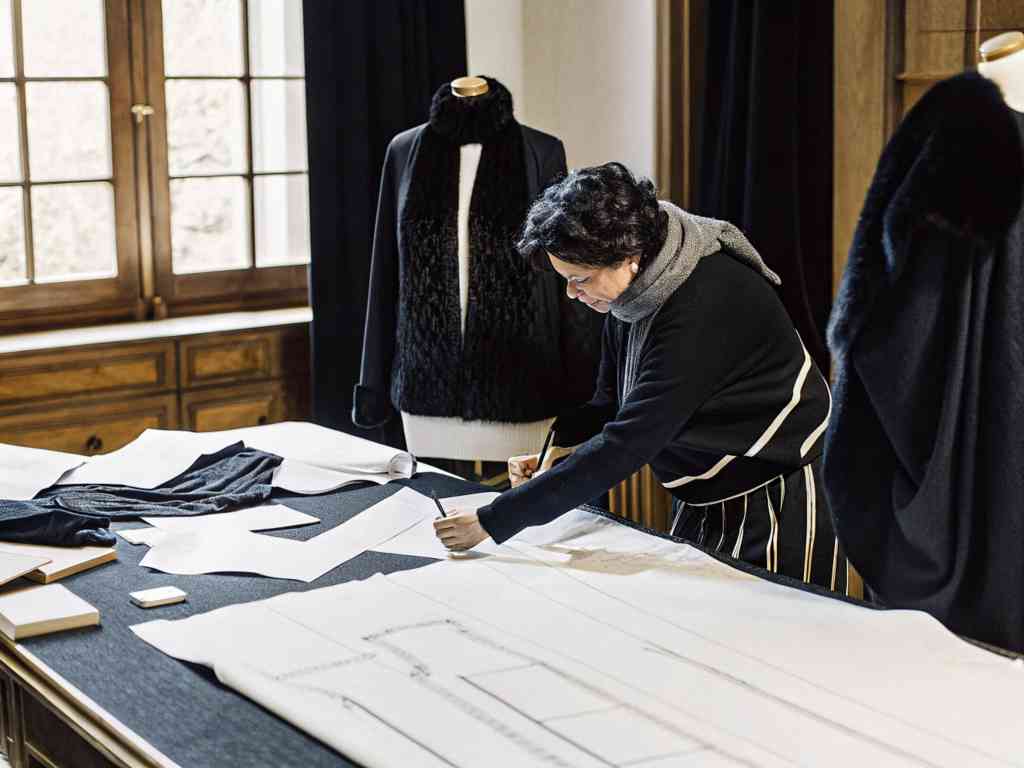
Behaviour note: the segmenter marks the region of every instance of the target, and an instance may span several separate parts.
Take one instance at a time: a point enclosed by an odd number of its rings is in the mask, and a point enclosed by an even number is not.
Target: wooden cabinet
[[[22,765],[28,768],[117,768],[115,764],[94,749],[67,724],[26,690],[18,690],[21,733]]]
[[[54,400],[118,397],[173,390],[176,385],[175,352],[173,341],[56,350],[22,355],[0,361],[0,406],[24,403],[36,403]]]
[[[32,339],[35,348],[21,349],[0,337],[0,442],[92,455],[116,450],[149,428],[212,431],[309,418],[309,380],[308,321],[278,326],[222,330],[228,324],[222,315],[215,324],[216,332],[196,332],[203,319],[164,321],[152,324],[155,333],[183,327],[190,332],[174,337],[139,339],[143,327],[131,326],[131,339],[82,344],[82,331],[58,331],[40,335],[53,342],[42,348],[42,339]],[[95,339],[100,329],[93,329],[86,338]]]
[[[173,394],[152,397],[130,398],[119,401],[36,409],[5,416],[0,411],[0,441],[16,444],[88,455],[108,452],[121,447],[149,428],[174,429],[178,427],[178,398]]]
[[[205,432],[260,425],[283,420],[288,410],[286,405],[283,386],[277,382],[269,382],[264,384],[224,387],[182,393],[182,424],[186,429]]]

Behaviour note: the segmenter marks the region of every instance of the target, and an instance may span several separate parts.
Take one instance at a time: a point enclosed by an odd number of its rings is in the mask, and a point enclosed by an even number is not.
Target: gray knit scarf
[[[622,294],[610,304],[610,311],[615,318],[629,324],[625,373],[620,394],[620,403],[624,401],[634,386],[641,353],[652,322],[658,311],[668,299],[688,278],[702,258],[724,250],[761,273],[770,282],[778,286],[782,282],[777,274],[770,270],[752,245],[738,228],[728,222],[694,215],[682,210],[669,202],[659,201],[659,207],[668,214],[668,228],[665,243],[654,258],[640,271]]]

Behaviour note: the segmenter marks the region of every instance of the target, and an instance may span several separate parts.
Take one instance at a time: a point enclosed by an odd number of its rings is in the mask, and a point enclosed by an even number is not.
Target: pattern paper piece
[[[407,530],[437,512],[430,499],[408,488],[403,489],[344,523],[305,542],[260,535],[226,525],[212,533],[209,529],[189,530],[156,540],[140,564],[167,573],[182,575],[229,572],[253,573],[270,577],[311,582],[343,563]]]
[[[31,448],[0,443],[0,500],[30,500],[40,491],[56,483],[64,474],[86,462],[86,457],[60,452]]]
[[[173,657],[211,667],[220,680],[367,768],[476,765],[486,744],[487,766],[671,766],[910,765],[947,767],[1020,765],[1024,747],[1018,704],[1024,676],[1014,662],[966,644],[922,612],[872,610],[772,583],[731,568],[682,543],[660,539],[594,516],[588,529],[567,529],[568,539],[540,546],[506,542],[500,555],[466,561],[446,560],[421,569],[229,607],[174,622],[158,621],[132,627],[138,636]]]

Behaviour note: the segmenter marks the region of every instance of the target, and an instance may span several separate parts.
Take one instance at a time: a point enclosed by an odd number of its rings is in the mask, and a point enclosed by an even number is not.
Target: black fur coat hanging
[[[970,72],[937,84],[910,112],[883,153],[859,222],[831,321],[829,344],[835,362],[834,411],[826,439],[824,479],[839,538],[875,596],[886,605],[926,610],[960,634],[1024,652],[1024,215],[1021,210],[1024,193],[1024,115],[1008,109],[994,83]]]
[[[383,171],[375,237],[361,376],[354,393],[353,421],[364,429],[381,426],[399,409],[412,414],[505,422],[527,422],[554,415],[591,397],[599,358],[601,317],[567,300],[557,276],[532,270],[512,247],[528,205],[546,184],[566,171],[564,149],[558,139],[521,125],[514,119],[511,95],[500,82],[490,78],[488,93],[473,98],[456,98],[446,82],[435,92],[428,123],[397,135],[389,146]],[[461,144],[481,143],[482,149],[469,209],[469,297],[464,332],[460,308],[457,218]]]

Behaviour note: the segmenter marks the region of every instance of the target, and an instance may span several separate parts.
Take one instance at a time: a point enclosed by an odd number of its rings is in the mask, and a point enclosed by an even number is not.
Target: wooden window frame
[[[103,0],[106,26],[107,75],[103,78],[83,78],[107,83],[110,96],[110,123],[118,276],[111,278],[0,287],[0,333],[107,322],[252,309],[308,305],[308,264],[256,267],[255,178],[265,175],[289,175],[285,172],[253,173],[251,81],[262,79],[304,79],[299,77],[252,77],[250,71],[248,0],[241,0],[245,75],[238,78],[245,86],[247,167],[245,173],[224,175],[246,179],[249,196],[249,236],[251,265],[245,269],[174,275],[172,262],[169,167],[161,0]],[[12,0],[16,87],[19,104],[19,128],[24,180],[2,186],[23,188],[26,248],[30,280],[32,275],[31,186],[56,183],[30,181],[21,18],[22,0]],[[132,105],[146,105],[153,110],[146,118],[136,119]]]
[[[109,91],[112,177],[114,196],[116,255],[118,274],[112,278],[0,287],[0,331],[43,326],[67,325],[144,316],[144,308],[141,300],[138,222],[135,193],[136,170],[133,143],[131,68],[129,41],[129,0],[104,0],[106,36],[107,74],[102,78],[30,78],[29,82],[89,80],[105,82]],[[31,188],[67,182],[32,182],[30,178],[26,93],[21,22],[23,0],[12,0],[15,65],[15,84],[18,98],[19,130],[23,181],[2,186],[22,188],[27,271],[30,281],[34,273],[31,216]]]
[[[177,275],[173,273],[170,210],[170,187],[163,45],[162,0],[143,0],[146,17],[145,34],[147,93],[155,115],[148,136],[152,172],[153,242],[156,292],[172,315],[180,315],[281,306],[305,305],[308,301],[308,264],[256,267],[255,178],[264,175],[288,175],[284,173],[254,173],[252,140],[251,81],[262,79],[304,79],[300,78],[264,78],[251,76],[248,0],[241,0],[243,58],[245,74],[237,79],[243,83],[247,113],[246,132],[247,167],[244,173],[221,174],[223,177],[244,178],[248,184],[250,267],[243,269]]]

